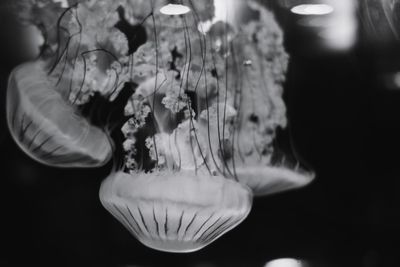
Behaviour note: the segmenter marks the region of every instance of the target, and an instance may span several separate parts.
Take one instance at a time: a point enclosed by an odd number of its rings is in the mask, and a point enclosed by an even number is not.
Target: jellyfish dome
[[[62,99],[61,95],[54,89],[40,61],[23,64],[15,69],[10,76],[7,97],[7,117],[8,125],[14,139],[24,152],[37,161],[47,165],[62,167],[89,167],[100,166],[110,161],[112,148],[108,136],[100,129],[89,124],[89,122],[78,114],[72,105]]]
[[[148,174],[144,173],[133,175],[122,172],[114,173],[103,182],[100,192],[101,203],[112,214],[141,242],[147,246],[158,250],[170,252],[190,252],[198,250],[209,244],[244,220],[250,211],[252,200],[252,195],[249,189],[233,181],[228,180],[220,176],[215,176],[195,174],[191,171],[169,172],[161,171]]]
[[[7,93],[7,118],[10,131],[17,144],[25,153],[38,162],[55,167],[97,167],[105,165],[112,158],[113,146],[107,125],[94,125],[91,119],[82,115],[83,107],[90,102],[95,94],[100,94],[111,101],[115,99],[126,81],[122,72],[123,63],[118,60],[128,52],[127,42],[118,41],[126,37],[115,27],[118,17],[117,11],[113,16],[103,14],[94,26],[92,17],[102,11],[98,6],[89,1],[84,4],[77,4],[64,9],[59,2],[47,1],[32,1],[26,2],[16,1],[17,5],[23,7],[21,13],[22,20],[32,23],[41,29],[45,39],[41,55],[36,61],[25,63],[17,67],[10,75]]]

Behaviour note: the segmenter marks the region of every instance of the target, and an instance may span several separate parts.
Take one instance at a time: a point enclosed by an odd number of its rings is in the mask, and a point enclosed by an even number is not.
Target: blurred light
[[[400,88],[400,72],[398,72],[394,74],[393,77],[393,84],[398,88]]]
[[[379,81],[384,85],[384,89],[388,90],[392,90],[399,91],[400,89],[400,72],[388,72],[390,73],[385,73],[379,76]]]
[[[21,51],[23,55],[27,58],[33,59],[40,55],[40,47],[45,44],[45,40],[42,33],[37,27],[32,25],[28,25],[22,29],[22,36],[23,52]]]
[[[54,0],[55,3],[59,2],[60,3],[62,8],[68,8],[69,7],[68,0]]]
[[[357,32],[358,24],[356,16],[356,8],[357,6],[355,0],[329,0],[328,2],[333,6],[335,11],[331,15],[327,17],[327,27],[321,30],[319,34],[324,40],[327,47],[333,50],[346,50],[351,48],[355,43],[357,39]]]
[[[300,4],[302,5],[293,6],[295,7],[291,8],[291,12],[300,15],[326,15],[331,13],[335,10],[334,9],[332,6],[325,4]]]
[[[215,16],[213,20],[214,22],[219,21],[229,22],[233,24],[235,24],[238,15],[242,12],[242,7],[243,9],[244,5],[241,1],[233,0],[214,0]]]
[[[160,11],[161,13],[167,15],[183,15],[188,13],[191,11],[190,8],[184,5],[178,4],[168,4],[164,6],[160,9]]]
[[[227,13],[228,12],[227,5],[226,1],[222,0],[216,0],[214,1],[215,15],[215,21],[221,20],[222,21],[226,21]]]
[[[240,13],[242,12],[243,4],[242,2],[235,0],[214,0],[214,5],[215,13],[214,17],[210,20],[204,22],[200,22],[198,26],[199,31],[204,34],[207,33],[212,26],[219,21],[228,22],[233,25],[237,24],[237,19]]]
[[[301,261],[296,259],[286,258],[282,258],[284,259],[277,259],[269,262],[264,266],[267,267],[303,267],[303,265]]]
[[[302,26],[309,27],[328,27],[332,25],[332,22],[323,17],[318,16],[316,17],[304,17],[298,20],[297,23]]]
[[[297,22],[300,25],[306,27],[315,32],[322,42],[324,48],[337,51],[345,51],[351,48],[355,43],[357,39],[357,35],[358,23],[356,15],[357,11],[357,2],[354,0],[319,0],[318,4],[301,4],[293,7],[290,11],[296,14],[307,15],[300,18]]]

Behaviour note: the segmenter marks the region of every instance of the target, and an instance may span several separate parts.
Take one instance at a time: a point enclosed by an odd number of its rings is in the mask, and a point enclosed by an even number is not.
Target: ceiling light
[[[282,258],[284,259],[277,259],[269,262],[264,266],[267,267],[301,267],[303,266],[302,262],[296,259],[286,258]]]
[[[183,15],[188,13],[191,11],[190,8],[184,5],[178,4],[169,4],[164,6],[160,9],[160,11],[161,13],[167,15]]]
[[[332,6],[325,4],[300,4],[302,5],[293,6],[295,7],[291,8],[291,12],[300,15],[326,15],[331,13],[335,10],[334,9]]]

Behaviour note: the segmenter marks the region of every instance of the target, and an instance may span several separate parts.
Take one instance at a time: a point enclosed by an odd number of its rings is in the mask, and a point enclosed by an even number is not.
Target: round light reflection
[[[334,9],[332,6],[325,4],[300,4],[302,5],[293,6],[295,7],[291,8],[291,12],[300,15],[326,15],[331,13],[335,10]]]
[[[284,258],[282,259],[277,259],[269,262],[264,266],[267,267],[304,267],[301,261],[299,260],[288,258]]]
[[[160,11],[161,13],[167,15],[183,15],[188,13],[192,10],[190,8],[184,5],[178,4],[169,4],[164,6],[160,9]]]

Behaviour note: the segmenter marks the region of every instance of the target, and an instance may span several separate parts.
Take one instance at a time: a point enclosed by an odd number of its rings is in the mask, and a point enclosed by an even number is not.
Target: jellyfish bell
[[[79,2],[65,9],[55,21],[52,16],[45,16],[47,26],[45,51],[37,61],[24,64],[15,69],[11,75],[8,90],[7,107],[9,126],[14,138],[22,149],[35,160],[48,165],[60,167],[97,167],[105,165],[112,157],[114,144],[110,137],[114,122],[108,121],[117,114],[118,107],[106,108],[111,111],[102,118],[104,107],[95,103],[97,94],[110,106],[117,105],[120,92],[131,82],[130,75],[128,53],[131,49],[124,33],[118,29],[117,24],[119,19],[118,6],[125,1],[93,1]],[[49,6],[34,2],[33,10],[47,9]],[[98,110],[88,110],[88,106],[95,106]]]
[[[247,159],[248,164],[244,165],[239,161],[235,170],[235,174],[239,181],[245,184],[250,188],[255,196],[259,197],[284,192],[290,190],[298,189],[308,185],[315,179],[315,173],[308,168],[301,162],[297,158],[289,156],[288,152],[276,156],[277,151],[270,151],[270,155],[265,155],[255,160],[251,160]],[[274,157],[278,159],[273,160]]]
[[[206,246],[236,226],[245,219],[250,211],[252,200],[252,195],[249,189],[235,182],[219,176],[212,176],[200,174],[196,174],[192,171],[172,172],[136,173],[131,174],[120,172],[113,173],[101,184],[100,197],[103,206],[121,222],[140,242],[151,248],[168,252],[191,252],[196,251]]]
[[[264,196],[282,192],[303,187],[312,182],[315,177],[315,174],[311,172],[301,171],[298,169],[291,169],[285,166],[275,166],[266,164],[263,166],[249,166],[246,168],[240,168],[236,169],[236,174],[239,180],[251,188],[255,196]]]
[[[88,6],[77,4],[64,10],[56,21],[52,20],[53,16],[45,17],[47,25],[53,25],[42,30],[48,30],[45,49],[38,60],[20,65],[11,73],[8,86],[7,101],[7,117],[9,128],[13,137],[21,149],[32,158],[44,164],[57,167],[97,167],[105,165],[111,159],[114,145],[106,130],[98,125],[94,125],[89,118],[84,117],[80,109],[89,102],[95,92],[116,96],[118,80],[118,69],[116,57],[106,49],[97,46],[111,46],[110,50],[122,53],[128,50],[120,45],[110,44],[109,37],[117,40],[120,36],[114,26],[102,30],[108,29],[108,37],[92,30],[92,24],[84,23],[85,14],[93,12]],[[34,10],[46,10],[47,6],[34,3]]]
[[[314,173],[307,168],[289,151],[281,152],[275,143],[277,130],[287,128],[286,109],[282,96],[288,57],[283,46],[283,35],[280,28],[269,11],[253,1],[241,1],[241,15],[235,20],[240,22],[240,27],[226,19],[225,21],[216,21],[205,34],[214,42],[220,38],[220,46],[212,46],[215,52],[213,59],[216,70],[221,79],[217,78],[219,85],[219,97],[214,98],[218,104],[208,105],[202,117],[204,123],[200,125],[204,134],[209,135],[211,154],[217,155],[215,162],[215,168],[223,172],[225,176],[234,178],[250,187],[256,196],[262,196],[302,187],[310,183],[314,178]],[[225,69],[218,68],[218,64],[225,65]],[[222,46],[224,52],[217,58]],[[253,17],[247,14],[255,14]]]
[[[85,118],[81,117],[76,109],[62,98],[60,94],[56,91],[45,70],[44,63],[39,61],[22,64],[11,72],[7,92],[7,122],[13,138],[21,149],[33,159],[43,164],[58,167],[95,167],[104,165],[111,159],[112,145],[108,136],[101,129],[91,125]]]
[[[278,130],[286,128],[288,123],[286,117],[286,108],[282,98],[282,85],[286,68],[286,54],[278,45],[282,40],[279,30],[274,37],[267,40],[263,37],[263,30],[257,23],[251,31],[249,26],[249,33],[258,28],[258,33],[252,36],[253,42],[248,44],[249,36],[237,36],[231,45],[237,60],[240,64],[237,70],[232,71],[231,77],[237,75],[243,91],[238,98],[237,102],[233,104],[239,112],[234,121],[236,127],[231,136],[230,147],[224,148],[232,151],[230,159],[224,155],[224,160],[232,167],[234,176],[240,181],[248,185],[253,191],[256,196],[263,196],[288,190],[302,187],[310,183],[314,178],[313,172],[308,170],[294,155],[290,150],[294,148],[289,145],[287,151],[282,151],[276,144]]]

